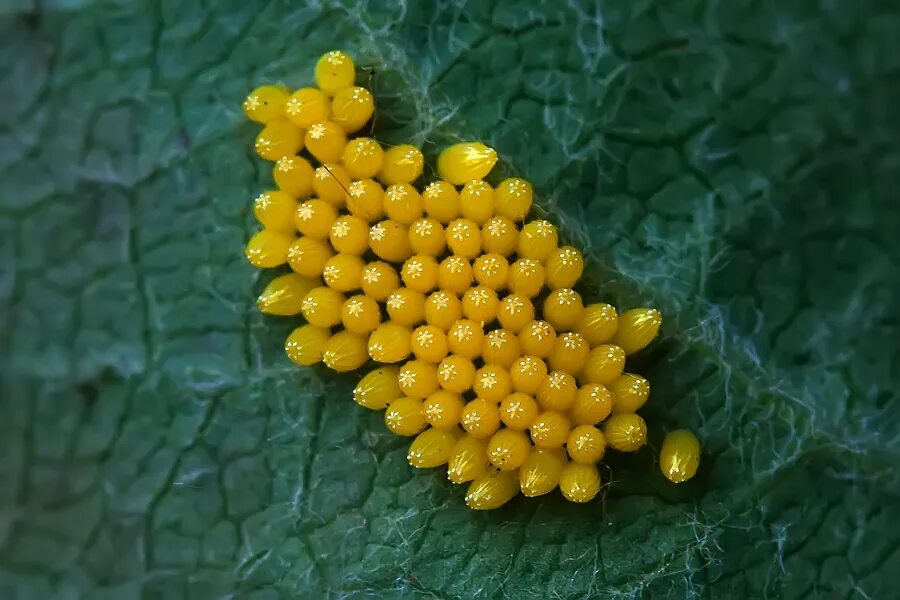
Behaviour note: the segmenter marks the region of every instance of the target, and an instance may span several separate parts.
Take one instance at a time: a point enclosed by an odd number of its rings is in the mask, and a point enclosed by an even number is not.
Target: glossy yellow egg
[[[304,236],[323,240],[329,237],[332,226],[338,217],[337,210],[330,204],[320,199],[311,199],[296,205],[293,217],[293,224]]]
[[[387,408],[384,417],[387,428],[393,433],[400,436],[412,436],[418,434],[427,427],[424,415],[423,403],[421,399],[402,397],[391,402]]]
[[[511,264],[507,287],[515,294],[527,297],[532,297],[537,295],[541,290],[545,281],[545,268],[538,260],[532,259],[520,259]]]
[[[578,425],[572,429],[567,438],[566,445],[568,454],[572,461],[583,464],[593,464],[602,459],[605,453],[606,444],[604,435],[600,430],[591,425]]]
[[[587,305],[575,330],[585,338],[591,346],[607,343],[614,337],[618,324],[618,317],[615,308],[608,304],[601,303]]]
[[[346,330],[356,334],[365,335],[369,334],[379,326],[381,317],[380,310],[377,302],[373,299],[367,296],[360,294],[347,299],[342,306],[341,315],[343,325]]]
[[[580,373],[587,361],[590,349],[587,343],[580,334],[568,332],[558,336],[548,358],[548,362],[552,369],[574,374]]]
[[[517,251],[520,258],[534,259],[540,261],[544,261],[557,249],[558,239],[556,227],[546,220],[536,220],[525,224],[519,234]]]
[[[362,137],[350,140],[344,148],[341,159],[342,164],[353,180],[373,179],[382,166],[384,155],[384,151],[376,140],[370,138]]]
[[[622,452],[631,452],[639,450],[647,442],[647,429],[645,421],[638,415],[634,413],[613,414],[605,421],[604,430],[608,446]]]
[[[422,195],[424,209],[427,215],[432,218],[443,224],[447,224],[460,216],[460,204],[459,195],[456,189],[453,185],[446,181],[439,180],[431,183],[425,189]]]
[[[501,182],[496,191],[495,196],[496,210],[498,214],[516,221],[521,221],[526,217],[531,208],[533,201],[533,190],[531,184],[522,178],[508,178]]]
[[[465,184],[459,195],[460,203],[460,210],[462,217],[476,223],[480,226],[487,222],[490,218],[494,216],[494,190],[487,182],[480,180],[473,180]]]
[[[476,398],[466,404],[462,412],[460,421],[462,426],[470,436],[480,439],[488,439],[497,431],[500,425],[500,421],[499,408],[496,402],[489,401],[481,398]]]
[[[471,389],[476,370],[472,361],[467,358],[454,355],[445,358],[439,363],[438,370],[438,380],[441,387],[446,390],[457,393],[463,393]]]
[[[311,154],[321,163],[333,163],[340,160],[347,142],[346,135],[340,126],[330,121],[320,121],[312,125],[306,132],[304,141],[307,151]]]
[[[446,429],[457,431],[461,414],[465,404],[460,394],[447,391],[442,389],[435,392],[428,396],[424,403],[424,412],[426,421],[433,427],[440,429]]]
[[[395,363],[400,362],[408,358],[411,352],[410,344],[411,338],[411,332],[409,328],[390,322],[386,322],[378,326],[369,337],[368,344],[369,355],[373,360],[383,363]]]
[[[571,374],[560,371],[553,371],[548,374],[539,387],[537,393],[537,399],[542,409],[564,412],[570,409],[574,403],[578,387],[575,379]]]
[[[424,158],[420,150],[412,145],[399,145],[388,149],[385,153],[383,164],[377,177],[380,182],[386,185],[401,183],[412,183],[421,176],[424,164]]]
[[[577,283],[583,273],[584,261],[580,251],[570,246],[565,246],[552,251],[546,260],[546,267],[547,273],[546,278],[548,287],[552,289],[571,288]]]
[[[320,240],[308,237],[296,238],[289,248],[287,254],[287,261],[292,269],[297,273],[310,278],[317,278],[321,276],[326,263],[334,254],[328,244]]]
[[[336,208],[341,209],[346,205],[351,183],[350,175],[344,167],[337,163],[327,163],[315,169],[312,185],[315,193],[318,198],[327,202]]]
[[[498,158],[496,151],[480,142],[463,142],[451,146],[443,150],[438,157],[438,173],[441,178],[455,185],[462,185],[472,180],[479,180],[485,178],[496,163]]]
[[[279,191],[270,191],[261,193],[254,201],[253,208],[254,216],[264,227],[270,230],[291,234],[295,233],[294,220],[294,212],[298,206],[296,200],[286,193]]]
[[[413,360],[405,363],[399,371],[398,380],[401,389],[406,396],[423,399],[427,397],[438,390],[437,369],[435,365],[424,361]]]
[[[430,294],[426,300],[424,317],[427,323],[436,327],[443,331],[447,332],[455,322],[462,318],[461,301],[454,295],[444,290],[440,290]]]
[[[599,471],[594,464],[567,463],[561,471],[559,484],[560,490],[566,499],[574,503],[585,503],[596,497],[599,492],[601,481]]]
[[[383,366],[371,371],[363,377],[354,389],[353,394],[354,401],[361,406],[373,410],[384,410],[389,403],[403,396],[397,380],[399,369],[391,366]]]
[[[483,329],[481,324],[468,319],[462,319],[455,322],[450,328],[447,335],[450,351],[454,354],[467,358],[474,359],[479,356],[484,336]]]
[[[534,395],[547,375],[547,368],[545,363],[540,358],[533,356],[522,356],[514,361],[510,369],[510,373],[513,389],[516,391],[531,395]]]
[[[453,483],[458,484],[473,480],[482,476],[487,473],[490,467],[487,455],[487,446],[486,442],[464,434],[459,438],[454,447],[448,465],[448,479]]]
[[[499,216],[495,216],[486,221],[482,227],[482,243],[484,251],[487,253],[497,254],[505,257],[511,255],[517,248],[519,236],[519,231],[517,230],[513,221],[506,217]]]
[[[331,120],[338,124],[346,133],[352,133],[361,129],[372,117],[375,109],[373,96],[367,89],[356,86],[343,88],[335,94],[331,104]]]
[[[404,225],[410,225],[415,221],[423,216],[423,206],[421,196],[411,184],[405,183],[388,185],[383,196],[384,211],[388,218]]]
[[[473,383],[473,389],[477,396],[483,399],[499,403],[503,401],[511,392],[511,379],[507,370],[499,365],[485,365],[476,371],[475,377]]]
[[[400,263],[411,257],[412,251],[409,242],[408,227],[390,220],[382,220],[369,228],[369,246],[376,255],[386,261]]]
[[[475,286],[466,291],[462,300],[462,305],[463,313],[466,318],[479,323],[485,323],[493,321],[496,317],[499,306],[499,300],[497,294],[493,289],[483,286]]]
[[[521,346],[516,335],[505,329],[496,329],[487,333],[484,337],[481,353],[482,358],[485,364],[495,364],[507,369],[510,368],[514,361],[522,355]]]
[[[546,298],[543,305],[543,316],[558,332],[570,331],[576,328],[581,319],[584,308],[580,294],[569,288],[563,288],[552,291]]]
[[[476,281],[483,286],[495,290],[501,290],[506,284],[509,272],[509,264],[504,256],[497,254],[482,254],[473,262],[473,271]]]
[[[352,59],[346,54],[336,49],[325,54],[317,61],[314,73],[317,86],[328,96],[334,96],[340,91],[353,85],[355,78],[355,66]]]
[[[568,417],[560,412],[552,411],[544,411],[534,420],[530,428],[530,432],[531,438],[536,447],[545,449],[549,449],[561,447],[565,443],[571,427],[571,423]]]
[[[443,430],[435,428],[429,428],[419,434],[410,446],[407,456],[408,461],[411,466],[418,468],[433,468],[447,463],[452,456],[457,437],[452,431]]]
[[[321,362],[323,352],[331,334],[327,328],[321,328],[310,325],[304,325],[293,330],[286,340],[285,349],[287,356],[291,361],[299,365],[308,366]]]
[[[425,296],[420,292],[404,287],[400,287],[389,295],[386,304],[387,312],[392,321],[398,324],[411,327],[420,323],[424,320],[424,314]]]
[[[522,431],[502,428],[493,435],[488,443],[488,456],[491,463],[501,471],[510,471],[518,469],[527,459],[532,447],[528,435]]]
[[[344,215],[337,218],[330,227],[329,234],[329,240],[334,249],[343,254],[362,255],[368,250],[368,224],[362,219],[353,215]]]
[[[386,301],[394,291],[400,287],[400,279],[395,269],[387,263],[378,261],[367,264],[363,269],[361,279],[361,286],[364,293],[368,296],[380,302]]]
[[[405,261],[401,269],[401,277],[405,285],[409,288],[422,293],[427,293],[433,290],[437,285],[438,272],[439,268],[437,261],[431,256],[423,255],[414,255]]]
[[[670,432],[665,436],[660,453],[660,468],[665,477],[675,483],[682,483],[694,477],[698,468],[700,459],[700,444],[696,436],[690,431],[682,429]]]
[[[481,233],[477,224],[473,221],[466,219],[456,219],[449,224],[446,230],[446,241],[451,253],[469,259],[473,259],[481,253]]]
[[[303,299],[309,291],[320,285],[318,281],[293,273],[277,277],[270,282],[257,299],[257,306],[260,311],[266,314],[285,316],[294,315],[300,313]]]
[[[302,129],[309,129],[314,123],[325,121],[329,114],[329,101],[327,96],[317,88],[306,87],[296,90],[287,100],[284,110],[288,120]]]
[[[441,329],[433,325],[424,325],[415,329],[412,334],[411,348],[417,359],[432,363],[438,363],[448,355],[449,349],[447,338],[445,332]]]
[[[612,406],[612,395],[606,387],[600,384],[586,384],[578,389],[574,403],[570,410],[570,416],[576,425],[594,425],[606,419],[610,414]]]
[[[473,510],[494,510],[505,504],[518,494],[518,476],[516,471],[506,471],[492,472],[488,471],[488,473],[472,481],[467,491],[466,498],[466,505]]]
[[[658,310],[646,308],[628,310],[619,317],[617,330],[611,342],[621,347],[627,355],[634,354],[647,346],[656,336],[662,321],[662,315]]]
[[[585,383],[597,383],[605,385],[610,384],[622,374],[625,361],[625,353],[619,346],[608,344],[602,344],[592,348],[584,367],[579,377]]]
[[[380,184],[373,179],[360,180],[353,181],[348,188],[349,194],[347,201],[347,209],[353,214],[371,223],[380,219],[384,216],[383,206],[384,198],[384,191]]]
[[[463,294],[470,286],[473,280],[473,270],[468,260],[464,257],[454,255],[446,258],[439,263],[438,284],[440,288],[450,293],[458,295]]]
[[[650,385],[647,379],[639,375],[627,373],[623,373],[621,376],[609,384],[609,390],[612,395],[612,412],[616,414],[635,412],[641,408],[647,401],[650,391]]]
[[[336,326],[341,322],[341,312],[345,297],[339,292],[327,287],[317,287],[309,291],[303,300],[301,311],[304,317],[311,325],[324,328]]]
[[[501,403],[500,408],[500,417],[505,426],[511,429],[520,430],[529,429],[539,413],[539,408],[535,399],[529,395],[519,392],[513,392],[506,397]]]
[[[275,120],[284,118],[284,108],[289,96],[288,92],[283,87],[274,85],[266,85],[255,88],[242,103],[242,108],[247,118],[253,121],[264,124]]]
[[[285,156],[277,160],[273,170],[273,178],[280,190],[296,198],[305,198],[313,194],[313,183],[315,171],[310,163],[305,158],[298,156]]]
[[[533,305],[529,298],[518,294],[510,294],[501,301],[498,310],[498,320],[504,328],[514,333],[519,333],[527,325],[534,320],[535,314]]]
[[[545,321],[539,320],[534,320],[525,325],[518,333],[519,340],[524,353],[542,358],[548,357],[554,346],[557,338],[556,332],[552,326]]]
[[[264,229],[255,234],[248,242],[245,248],[245,255],[252,266],[259,268],[273,268],[285,263],[288,259],[289,250],[295,240],[295,236]]]
[[[543,450],[538,448],[533,448],[519,471],[519,483],[522,493],[527,497],[535,497],[547,494],[557,487],[563,467],[567,462],[560,449]]]
[[[296,155],[303,149],[304,137],[304,131],[285,119],[269,121],[256,137],[255,146],[256,153],[265,160],[276,161],[283,157]]]
[[[446,245],[444,228],[436,219],[429,217],[416,220],[410,225],[409,234],[410,245],[414,253],[436,257],[443,254]]]
[[[337,372],[347,372],[357,369],[367,362],[368,358],[366,337],[346,331],[340,331],[331,337],[324,348],[323,361],[327,367]]]

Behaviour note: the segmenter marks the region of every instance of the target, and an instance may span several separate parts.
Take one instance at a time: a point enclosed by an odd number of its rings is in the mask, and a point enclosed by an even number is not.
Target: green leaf
[[[3,345],[0,441],[0,595],[16,598],[583,597],[895,597],[900,556],[898,368],[900,129],[900,21],[893,3],[780,1],[324,3],[164,2],[28,2],[0,9],[0,73],[5,100],[0,121],[0,341]],[[665,315],[663,338],[634,362],[654,386],[645,414],[657,445],[666,429],[689,426],[704,442],[703,464],[695,481],[675,487],[659,476],[651,449],[610,463],[613,482],[602,501],[574,507],[555,495],[474,514],[438,471],[415,471],[405,464],[406,441],[387,434],[379,415],[357,408],[349,397],[355,378],[290,366],[281,349],[291,320],[262,317],[252,302],[266,280],[246,264],[240,250],[254,228],[249,201],[270,183],[269,167],[252,156],[253,125],[242,120],[239,103],[250,88],[266,82],[307,83],[318,55],[339,46],[374,72],[369,82],[379,105],[376,133],[382,141],[422,143],[432,163],[438,149],[454,139],[482,139],[500,151],[500,171],[532,179],[539,205],[586,254],[590,296],[623,306],[656,305]]]

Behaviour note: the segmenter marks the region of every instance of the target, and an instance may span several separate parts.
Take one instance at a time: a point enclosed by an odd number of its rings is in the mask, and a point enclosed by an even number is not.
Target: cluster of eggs
[[[315,69],[316,85],[292,92],[278,85],[255,88],[242,105],[247,117],[264,125],[254,144],[258,156],[275,162],[273,176],[278,189],[262,193],[254,202],[254,214],[264,228],[251,238],[244,252],[254,266],[268,269],[288,264],[292,272],[274,278],[258,299],[259,309],[271,315],[302,315],[306,322],[288,336],[285,346],[288,358],[299,365],[323,364],[338,372],[355,371],[371,361],[381,364],[362,378],[354,391],[355,402],[368,409],[383,410],[386,427],[395,434],[414,437],[407,456],[411,465],[423,468],[445,466],[452,483],[470,483],[465,501],[473,509],[495,509],[519,493],[535,497],[559,488],[567,500],[584,503],[597,495],[602,484],[597,464],[608,449],[633,453],[646,443],[647,425],[636,412],[648,400],[649,384],[645,378],[624,371],[626,356],[645,348],[657,335],[662,316],[655,309],[637,308],[620,314],[609,303],[586,304],[574,288],[582,275],[584,260],[577,248],[559,245],[557,227],[545,220],[526,221],[534,194],[528,181],[510,177],[494,187],[484,180],[498,159],[495,151],[481,143],[459,143],[444,150],[437,161],[438,178],[420,190],[413,185],[423,174],[424,160],[419,148],[405,144],[385,149],[369,136],[350,137],[369,122],[375,110],[371,92],[355,85],[356,68],[348,55],[334,50],[320,58]],[[661,457],[663,473],[676,483],[693,477],[699,460],[699,445],[692,433],[681,430],[667,436]]]

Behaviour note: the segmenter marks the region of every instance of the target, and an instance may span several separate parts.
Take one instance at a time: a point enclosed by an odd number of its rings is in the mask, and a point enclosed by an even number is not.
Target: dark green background
[[[900,488],[897,475],[900,260],[900,15],[894,0],[598,2],[324,2],[321,8],[286,2],[66,2],[0,3],[0,211],[2,387],[0,439],[0,598],[432,597],[597,598],[889,598],[900,594]],[[695,481],[679,488],[662,482],[650,451],[611,463],[615,480],[602,501],[575,507],[555,497],[516,501],[493,513],[468,512],[457,489],[435,471],[415,472],[405,464],[406,441],[387,434],[379,415],[358,409],[349,398],[354,379],[289,365],[280,346],[292,323],[259,315],[252,301],[264,282],[245,262],[240,249],[253,230],[250,200],[270,184],[269,167],[252,157],[253,126],[242,119],[239,103],[250,88],[268,82],[308,84],[316,57],[342,47],[373,70],[380,140],[421,142],[430,156],[450,139],[483,139],[499,150],[502,170],[534,180],[539,205],[587,255],[592,299],[659,307],[665,315],[664,338],[634,364],[655,386],[646,412],[656,445],[665,428],[689,426],[704,440],[704,463]]]

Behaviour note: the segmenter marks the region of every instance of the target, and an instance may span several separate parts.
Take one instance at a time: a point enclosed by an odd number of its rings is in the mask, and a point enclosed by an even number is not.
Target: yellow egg
[[[304,325],[293,330],[286,340],[285,349],[287,356],[291,361],[299,365],[308,366],[321,362],[323,352],[331,334],[327,328],[321,328],[310,325]]]
[[[571,427],[571,424],[567,416],[559,412],[553,411],[544,411],[534,420],[530,428],[530,434],[533,442],[538,448],[548,449],[561,447],[565,443]]]
[[[343,254],[362,255],[368,250],[368,223],[355,215],[344,215],[337,218],[331,226],[328,237],[334,249]]]
[[[547,368],[544,362],[540,358],[533,356],[523,356],[514,361],[510,369],[513,390],[531,395],[535,395],[537,391],[547,374]]]
[[[453,432],[434,428],[429,428],[419,434],[410,446],[407,456],[408,461],[411,466],[418,468],[433,468],[447,463],[452,456],[457,437]]]
[[[343,88],[335,94],[331,106],[331,120],[338,124],[346,133],[352,133],[361,129],[372,117],[375,109],[373,96],[367,89],[356,86]]]
[[[603,425],[608,446],[622,452],[631,452],[639,450],[647,442],[647,430],[645,421],[638,415],[633,413],[623,413],[610,416]]]
[[[481,353],[482,358],[486,365],[495,364],[508,369],[513,363],[517,359],[521,356],[521,346],[516,335],[505,329],[495,329],[486,334],[483,341]]]
[[[284,117],[284,107],[289,95],[282,86],[265,85],[256,88],[247,96],[242,105],[243,110],[248,119],[264,124]]]
[[[326,287],[317,287],[309,291],[303,301],[301,311],[305,319],[312,325],[323,328],[337,326],[341,321],[341,314],[344,297],[340,292]]]
[[[650,390],[649,381],[640,375],[624,373],[621,376],[609,384],[609,390],[612,394],[612,412],[617,414],[622,413],[636,412],[645,404],[648,398]]]
[[[475,279],[481,285],[494,290],[500,290],[505,286],[509,272],[509,263],[502,255],[496,254],[482,254],[473,262],[473,271]]]
[[[369,337],[368,346],[369,356],[375,361],[383,363],[395,363],[405,360],[410,354],[411,350],[410,345],[411,331],[406,327],[390,322],[380,324]]]
[[[380,309],[377,302],[368,296],[362,295],[356,295],[346,300],[343,305],[341,311],[341,318],[345,329],[353,333],[364,335],[368,334],[375,330],[380,323]]]
[[[598,429],[591,425],[578,425],[572,429],[567,438],[566,445],[567,451],[573,462],[585,464],[593,464],[600,460],[604,456],[606,444],[603,433]]]
[[[536,320],[528,323],[522,330],[518,332],[518,336],[523,352],[540,358],[544,358],[548,357],[553,348],[557,338],[556,332],[550,324],[545,321],[540,320]]]
[[[329,101],[327,96],[318,89],[310,87],[305,87],[296,91],[288,98],[284,109],[288,120],[302,129],[309,129],[314,123],[326,120],[329,114]]]
[[[538,448],[532,448],[525,462],[519,470],[519,482],[522,493],[527,497],[535,497],[547,494],[557,487],[563,467],[567,462],[560,449],[543,450]]]
[[[513,392],[506,397],[501,403],[500,408],[500,416],[502,421],[507,428],[518,430],[524,430],[530,428],[532,424],[539,414],[539,408],[535,399],[529,395],[519,392]]]
[[[607,343],[611,340],[617,330],[618,320],[615,308],[608,304],[602,303],[597,303],[586,306],[576,329],[591,346]]]
[[[662,314],[655,309],[643,308],[628,310],[619,317],[617,330],[611,342],[621,347],[627,355],[633,354],[646,347],[656,336],[662,321]]]
[[[453,145],[443,150],[438,159],[438,173],[441,178],[455,185],[462,185],[472,180],[477,180],[485,178],[496,163],[498,158],[496,151],[480,142],[466,142]]]
[[[328,244],[317,239],[306,237],[296,238],[287,251],[287,261],[292,269],[297,273],[310,278],[317,278],[321,276],[326,263],[333,254]]]
[[[548,362],[552,369],[574,374],[580,373],[587,361],[589,354],[589,346],[582,336],[576,333],[568,332],[558,336],[548,358]]]
[[[423,216],[422,198],[413,186],[407,183],[389,185],[385,190],[383,203],[384,211],[388,218],[404,225],[409,225]]]
[[[313,191],[314,170],[311,164],[305,158],[298,156],[284,156],[278,160],[273,168],[273,178],[280,190],[296,198],[305,198],[311,195]]]
[[[257,136],[255,143],[256,154],[265,160],[276,161],[283,157],[297,155],[303,148],[303,131],[295,125],[284,119],[269,121]]]
[[[391,220],[383,220],[369,228],[369,245],[371,249],[378,257],[390,262],[403,262],[412,255],[407,227]]]
[[[340,160],[347,142],[346,135],[340,126],[330,121],[321,121],[314,124],[306,131],[305,140],[306,150],[322,163],[332,163]]]
[[[529,298],[516,294],[510,294],[501,301],[498,311],[498,320],[504,328],[514,333],[518,333],[527,325],[534,320],[535,314],[533,305]]]
[[[593,499],[599,492],[601,481],[599,471],[595,465],[591,465],[575,463],[569,463],[563,467],[560,476],[559,487],[564,497],[572,503],[584,503]]]
[[[577,390],[574,403],[570,410],[570,416],[576,425],[593,425],[601,422],[609,416],[612,406],[612,395],[605,386],[598,384],[586,384]]]
[[[500,421],[499,408],[496,402],[489,401],[481,398],[476,398],[466,404],[462,412],[460,421],[462,426],[470,436],[480,439],[488,439],[497,431],[500,425]]]
[[[610,384],[622,374],[625,361],[625,353],[619,346],[603,344],[592,348],[589,354],[583,370],[580,374],[580,379],[586,383]]]
[[[479,356],[484,336],[482,327],[480,324],[468,319],[462,319],[455,322],[450,328],[447,335],[450,351],[454,354],[470,359],[474,359]]]
[[[294,212],[297,207],[297,202],[292,196],[280,191],[268,191],[261,194],[254,200],[253,211],[256,218],[264,227],[272,231],[277,231],[292,235],[295,231],[294,218]]]
[[[473,280],[473,273],[472,268],[468,260],[464,257],[454,255],[446,258],[439,264],[438,280],[438,284],[440,288],[453,294],[463,294],[470,286]]]
[[[397,380],[399,371],[396,367],[382,366],[370,372],[362,378],[353,391],[353,398],[356,403],[365,408],[373,410],[384,410],[389,403],[403,396]]]
[[[485,252],[500,255],[505,257],[511,255],[517,248],[519,236],[519,232],[516,228],[514,223],[509,218],[500,216],[495,216],[486,221],[482,227],[482,244]]]
[[[317,86],[328,96],[335,96],[339,91],[353,85],[355,78],[355,66],[352,59],[346,54],[336,49],[325,54],[317,61],[314,74]]]
[[[288,259],[288,253],[295,239],[293,235],[263,229],[255,234],[248,242],[245,248],[245,255],[252,266],[259,268],[273,268],[285,263]]]
[[[257,305],[260,311],[267,314],[283,316],[294,315],[300,313],[303,299],[309,291],[319,286],[319,281],[293,273],[277,277],[270,282],[257,299]]]
[[[544,302],[543,307],[544,318],[558,331],[571,331],[577,326],[581,319],[584,308],[580,294],[569,288],[562,288],[550,292]]]
[[[567,411],[574,403],[578,387],[575,379],[571,374],[559,371],[553,371],[548,374],[539,387],[537,393],[537,399],[541,407],[546,410],[550,410],[562,412]]]
[[[511,264],[507,286],[512,293],[519,295],[529,297],[536,296],[541,290],[545,281],[545,268],[538,260],[532,259],[520,259]]]
[[[437,285],[438,272],[439,268],[437,261],[431,256],[415,255],[405,261],[401,270],[401,278],[406,286],[418,292],[427,293],[434,289]]]
[[[695,475],[699,465],[700,457],[700,448],[699,439],[691,432],[683,429],[670,432],[665,436],[660,453],[660,468],[665,477],[675,483],[681,483],[690,479]]]
[[[332,205],[322,200],[312,199],[296,205],[293,217],[293,224],[304,236],[323,240],[328,237],[332,226],[338,217],[336,210]]]
[[[437,369],[435,365],[424,361],[412,360],[404,364],[399,371],[398,380],[401,389],[406,396],[423,399],[427,397],[438,390]]]
[[[480,180],[473,180],[465,184],[459,195],[460,203],[460,210],[462,217],[478,224],[482,225],[494,216],[494,190],[487,182]]]
[[[367,264],[363,269],[361,279],[361,286],[364,293],[368,296],[380,302],[386,301],[394,291],[398,289],[400,285],[400,279],[395,269],[387,263],[378,261]]]
[[[439,363],[438,370],[438,378],[440,386],[446,390],[457,393],[463,393],[471,389],[476,370],[472,361],[467,358],[454,355],[445,358]]]
[[[371,223],[380,219],[384,216],[383,207],[383,199],[384,193],[382,187],[375,181],[370,179],[353,181],[349,187],[349,195],[347,201],[347,209],[353,214]]]
[[[531,444],[527,434],[521,431],[503,428],[498,431],[493,435],[488,443],[488,454],[490,462],[501,471],[511,471],[519,468],[526,461],[531,449]]]
[[[386,150],[382,167],[377,177],[380,182],[386,185],[401,183],[413,183],[422,173],[424,162],[424,157],[419,149],[410,145],[399,145]]]
[[[508,178],[501,182],[497,188],[495,194],[496,211],[498,214],[516,221],[521,221],[526,217],[532,205],[533,199],[533,190],[531,184],[524,179],[516,178]]]
[[[565,246],[552,251],[546,261],[547,284],[551,289],[572,288],[580,278],[583,272],[584,261],[580,252],[571,246]]]
[[[425,189],[422,195],[424,209],[427,215],[432,218],[443,224],[447,224],[460,216],[460,202],[459,195],[455,187],[448,182],[439,180],[431,183]]]
[[[544,261],[557,249],[558,239],[556,227],[546,220],[536,220],[525,224],[519,234],[517,253],[522,258]]]
[[[462,300],[462,305],[463,313],[467,319],[481,323],[492,322],[496,317],[499,306],[499,302],[497,294],[493,289],[482,286],[475,286],[466,291]]]
[[[481,233],[477,224],[473,221],[466,219],[456,219],[449,224],[446,230],[447,245],[453,254],[464,257],[468,259],[473,259],[481,253]]]
[[[423,321],[424,315],[425,295],[409,288],[400,287],[390,294],[386,302],[386,307],[389,317],[397,324],[411,327]]]
[[[353,179],[373,179],[380,169],[383,162],[384,154],[383,150],[378,142],[370,138],[363,137],[350,140],[344,148],[341,160],[342,164]]]
[[[362,366],[368,359],[366,337],[346,331],[340,331],[330,338],[324,349],[323,356],[323,361],[326,366],[337,372],[346,372],[354,370]]]
[[[346,169],[338,163],[327,163],[315,169],[312,185],[316,195],[319,199],[327,202],[336,208],[341,209],[346,205],[352,180]]]
[[[419,360],[433,363],[437,363],[447,356],[449,348],[447,338],[443,330],[433,325],[424,325],[417,328],[413,331],[411,345],[412,351]]]
[[[506,471],[490,472],[472,481],[467,491],[466,498],[466,503],[469,508],[475,510],[493,510],[500,507],[517,495],[519,491],[518,482],[518,475],[516,471]]]
[[[443,254],[446,245],[445,238],[445,232],[443,226],[435,219],[429,217],[419,219],[415,221],[410,225],[409,234],[410,245],[413,252],[417,254],[436,257]]]
[[[465,404],[460,394],[455,393],[444,390],[438,390],[427,397],[424,403],[424,412],[426,421],[433,427],[440,429],[446,429],[458,431],[459,420]]]
[[[507,370],[499,365],[487,365],[477,370],[475,376],[473,383],[473,389],[477,396],[483,399],[499,403],[511,393],[511,379]]]
[[[412,436],[418,434],[428,426],[424,418],[423,403],[421,399],[405,397],[401,397],[391,402],[385,412],[385,423],[388,429],[393,433],[400,436]]]
[[[464,434],[459,438],[454,447],[448,465],[448,478],[452,483],[459,484],[478,478],[487,473],[490,467],[487,455],[487,446],[486,442]]]
[[[461,302],[456,296],[443,290],[439,290],[431,294],[426,301],[424,315],[427,323],[436,327],[445,332],[449,330],[453,323],[462,318]]]

